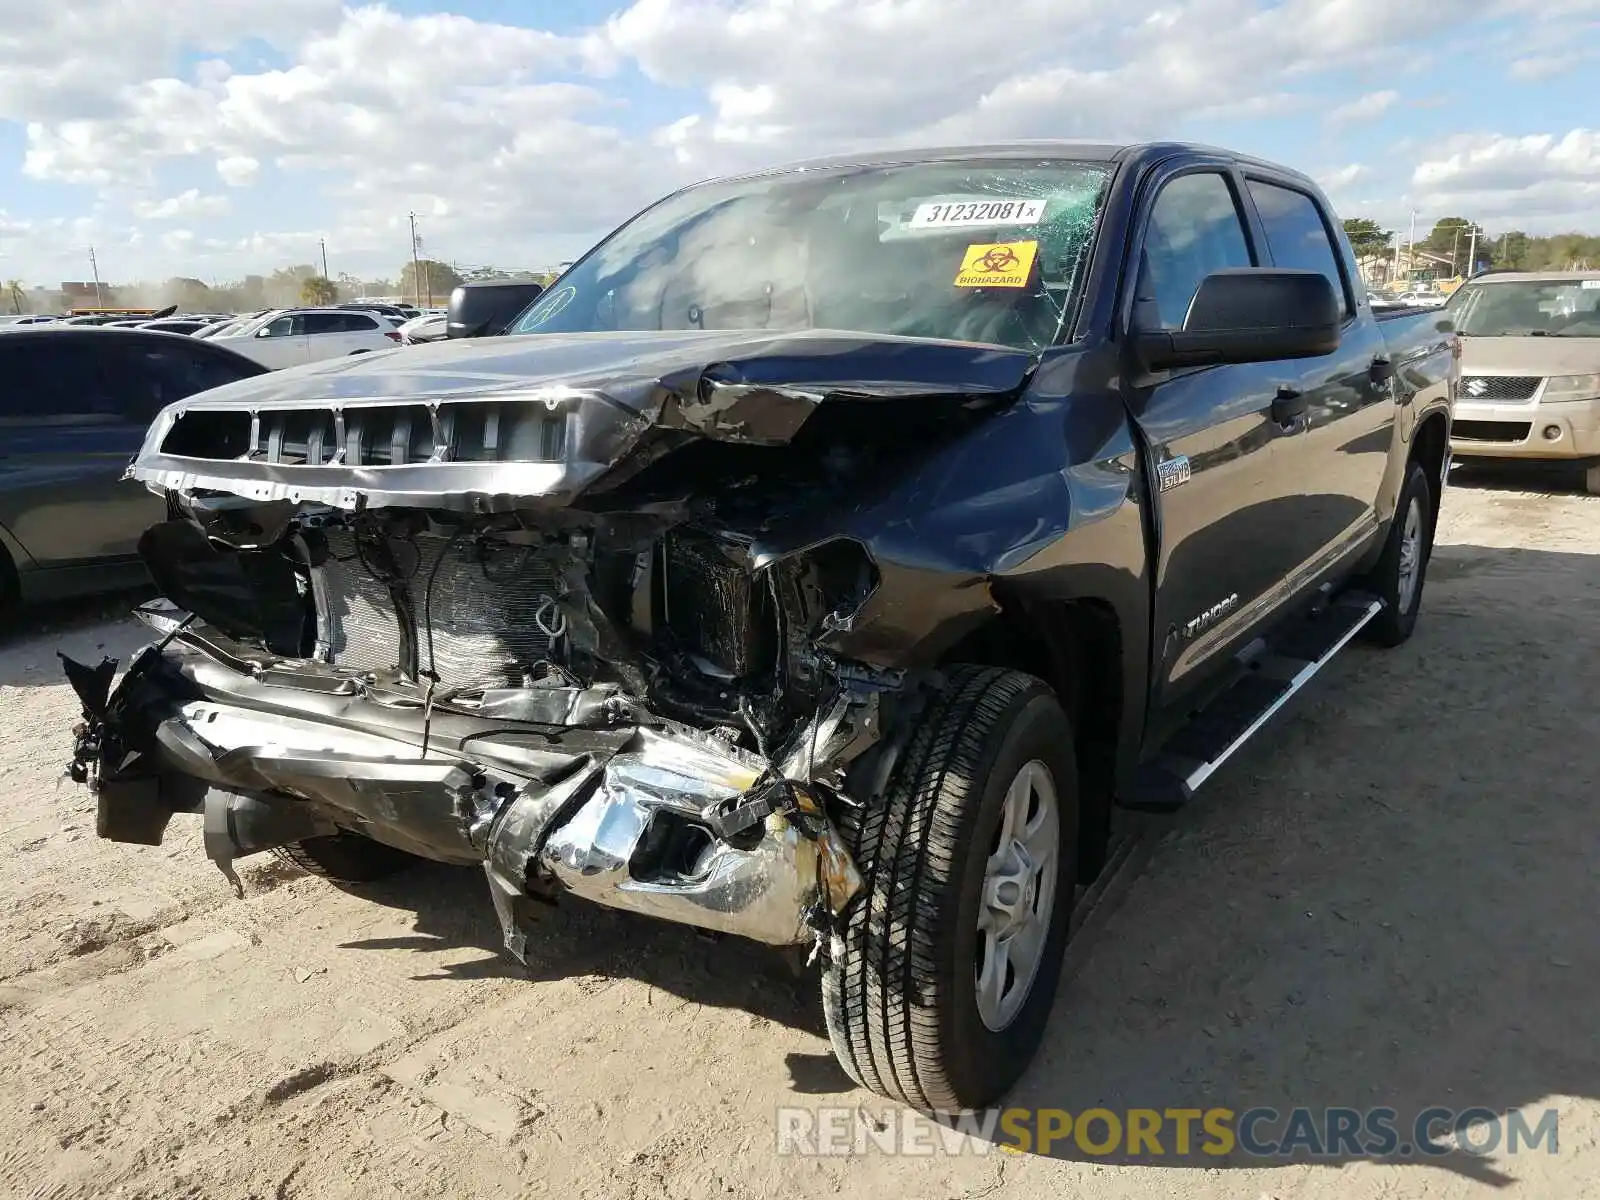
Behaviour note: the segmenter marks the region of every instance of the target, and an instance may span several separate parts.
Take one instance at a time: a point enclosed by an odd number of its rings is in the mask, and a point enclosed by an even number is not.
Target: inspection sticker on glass
[[[989,199],[961,202],[932,202],[918,205],[908,227],[914,229],[1017,224],[1037,224],[1042,218],[1047,203],[1043,200],[1009,199]]]
[[[1585,290],[1600,289],[1600,278],[1595,279],[1585,279],[1580,282],[1580,287]]]
[[[1038,247],[1037,241],[1022,241],[1009,243],[968,245],[954,283],[959,287],[986,287],[1021,288],[1027,285]]]

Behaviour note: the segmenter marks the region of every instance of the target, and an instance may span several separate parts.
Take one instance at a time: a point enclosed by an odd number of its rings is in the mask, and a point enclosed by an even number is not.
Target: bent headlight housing
[[[1585,374],[1581,375],[1553,376],[1547,379],[1543,396],[1544,400],[1564,400],[1600,397],[1600,374]]]

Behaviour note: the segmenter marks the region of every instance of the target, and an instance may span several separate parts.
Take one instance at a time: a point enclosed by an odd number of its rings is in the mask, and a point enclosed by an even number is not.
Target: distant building
[[[61,283],[59,287],[63,308],[76,308],[117,305],[118,301],[115,289],[107,285],[90,282],[75,281]]]

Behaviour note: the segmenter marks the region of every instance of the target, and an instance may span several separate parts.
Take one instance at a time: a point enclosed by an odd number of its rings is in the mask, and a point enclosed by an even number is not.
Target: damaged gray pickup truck
[[[85,707],[71,770],[97,790],[101,837],[157,845],[174,813],[201,813],[206,851],[232,879],[235,858],[270,849],[337,880],[369,879],[419,857],[482,868],[511,953],[524,953],[542,905],[569,896],[776,946],[809,948],[820,961],[825,1017],[841,1062],[868,1089],[934,1111],[988,1104],[1014,1082],[1041,1043],[1076,896],[1105,862],[1112,805],[1178,806],[1358,632],[1397,645],[1414,626],[1445,477],[1456,344],[1435,314],[1375,320],[1339,226],[1316,187],[1295,173],[1207,148],[1033,143],[814,163],[684,189],[625,224],[567,271],[504,336],[436,343],[284,371],[205,392],[162,410],[129,472],[169,506],[140,548],[165,597],[141,611],[159,635],[116,682],[117,663],[66,665]]]

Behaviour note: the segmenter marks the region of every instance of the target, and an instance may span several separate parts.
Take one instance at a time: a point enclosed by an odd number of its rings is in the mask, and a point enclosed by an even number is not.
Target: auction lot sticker
[[[1047,203],[1043,200],[1009,199],[989,199],[975,201],[926,203],[919,205],[909,223],[911,229],[1004,225],[1009,224],[1037,224],[1042,218]]]
[[[954,284],[959,287],[990,287],[1021,288],[1026,286],[1037,252],[1037,240],[1007,243],[976,244],[968,246]]]

